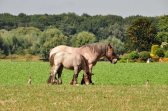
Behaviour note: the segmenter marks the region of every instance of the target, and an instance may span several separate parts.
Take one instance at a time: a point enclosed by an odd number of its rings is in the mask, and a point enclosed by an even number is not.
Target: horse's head
[[[91,76],[95,74],[89,72],[88,73],[83,75],[83,80],[82,78],[81,84],[85,84],[86,82],[87,85],[91,83]]]
[[[54,76],[51,74],[52,70],[50,72],[50,76],[48,80],[47,79],[47,84],[55,84],[56,83],[57,84],[58,83],[56,77],[57,76]]]
[[[114,52],[114,48],[109,44],[108,45],[108,49],[106,53],[106,56],[110,62],[114,64],[117,63],[117,58]]]

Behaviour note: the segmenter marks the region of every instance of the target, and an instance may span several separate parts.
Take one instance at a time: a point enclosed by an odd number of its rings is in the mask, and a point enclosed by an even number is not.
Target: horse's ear
[[[111,44],[109,42],[108,47],[111,48],[112,48]]]

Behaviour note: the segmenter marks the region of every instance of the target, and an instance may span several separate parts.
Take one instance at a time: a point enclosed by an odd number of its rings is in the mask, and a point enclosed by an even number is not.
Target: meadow
[[[12,62],[0,61],[0,110],[70,110],[74,111],[79,110],[139,110],[168,110],[168,75],[167,77],[168,72],[167,63],[122,63],[112,64],[109,62],[98,62],[94,68],[93,66],[93,73],[96,74],[92,76],[92,80],[94,83],[94,85],[80,85],[74,86],[68,85],[73,76],[73,72],[64,68],[62,76],[63,85],[47,85],[46,82],[49,76],[49,72],[51,69],[48,62]],[[82,70],[78,77],[78,83],[80,84],[82,77],[83,72]],[[32,85],[27,84],[30,75],[32,79]],[[149,80],[149,85],[145,85],[147,80]]]

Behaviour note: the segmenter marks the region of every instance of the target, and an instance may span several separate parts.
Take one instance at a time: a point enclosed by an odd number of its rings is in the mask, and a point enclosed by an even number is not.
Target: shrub
[[[168,43],[166,42],[162,42],[161,47],[161,49],[162,47],[164,51],[167,51],[168,49]]]
[[[156,55],[159,57],[164,57],[164,53],[162,48],[157,48],[155,52],[155,56]]]
[[[133,61],[133,59],[137,59],[139,56],[137,51],[132,51],[129,56],[131,60],[132,59]]]
[[[155,53],[156,49],[159,48],[159,45],[153,45],[151,48],[151,54],[156,54]],[[152,55],[154,56],[156,55]]]
[[[143,51],[139,53],[139,58],[145,61],[150,57],[150,53],[146,51]]]
[[[18,47],[16,51],[16,54],[19,55],[25,55],[25,50],[24,52],[23,47]]]
[[[168,52],[167,50],[164,57],[168,58]]]
[[[26,61],[28,61],[32,59],[32,55],[31,54],[27,54],[25,55]]]

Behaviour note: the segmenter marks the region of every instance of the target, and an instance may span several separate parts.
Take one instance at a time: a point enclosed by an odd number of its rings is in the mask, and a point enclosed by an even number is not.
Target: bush
[[[156,54],[155,53],[156,49],[159,48],[159,45],[153,45],[151,48],[151,54]],[[154,56],[155,56],[156,55],[154,55]]]
[[[131,60],[136,59],[139,57],[138,52],[136,51],[132,51],[129,56]]]
[[[25,55],[25,50],[24,52],[23,47],[18,47],[16,51],[16,54],[19,55]]]
[[[167,50],[164,57],[168,58],[168,52]]]
[[[163,51],[167,51],[168,49],[168,43],[166,42],[162,42],[161,47],[162,49],[163,47]]]
[[[150,57],[150,53],[146,51],[143,51],[139,53],[139,58],[145,61]]]
[[[28,61],[32,59],[32,55],[31,54],[27,54],[25,55],[26,61]]]
[[[155,56],[156,55],[159,57],[164,57],[164,53],[162,48],[157,48],[155,52]]]

